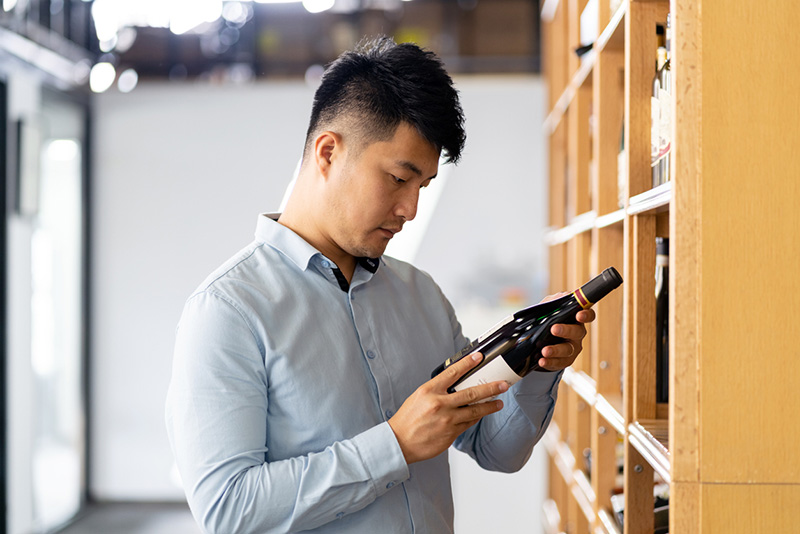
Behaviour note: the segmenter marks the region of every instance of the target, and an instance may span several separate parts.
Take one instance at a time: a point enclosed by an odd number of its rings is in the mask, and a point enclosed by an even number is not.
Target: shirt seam
[[[204,294],[214,297],[227,304],[238,313],[250,332],[259,349],[262,359],[265,357],[266,352],[265,347],[259,338],[252,323],[248,319],[242,309],[231,299],[221,293],[210,288],[206,288],[192,296],[186,304]]]

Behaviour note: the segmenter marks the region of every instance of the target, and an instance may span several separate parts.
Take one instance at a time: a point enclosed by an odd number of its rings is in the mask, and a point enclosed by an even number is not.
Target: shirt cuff
[[[532,372],[521,380],[512,388],[515,396],[525,395],[526,396],[538,396],[547,395],[555,398],[557,388],[564,371],[563,370],[556,372]]]
[[[398,484],[409,478],[409,469],[399,445],[397,439],[388,422],[384,422],[354,437],[353,441],[370,476],[377,497],[381,496]]]

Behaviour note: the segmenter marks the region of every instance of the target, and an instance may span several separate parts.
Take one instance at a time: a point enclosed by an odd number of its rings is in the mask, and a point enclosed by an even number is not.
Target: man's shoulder
[[[431,275],[427,272],[406,261],[385,255],[380,258],[386,271],[389,275],[399,278],[401,281],[434,288],[438,291],[438,286]]]
[[[189,298],[201,293],[214,293],[222,295],[236,293],[237,287],[255,282],[264,275],[265,268],[273,261],[272,254],[272,249],[263,242],[254,241],[240,250],[211,272],[195,290]]]

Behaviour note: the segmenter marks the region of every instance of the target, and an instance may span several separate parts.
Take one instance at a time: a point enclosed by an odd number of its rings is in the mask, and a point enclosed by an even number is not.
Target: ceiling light
[[[113,85],[116,75],[115,67],[111,63],[103,62],[93,66],[90,73],[89,82],[91,90],[96,93],[100,93],[104,92]]]
[[[311,13],[319,13],[327,10],[333,7],[335,0],[303,0],[302,3],[306,10]]]

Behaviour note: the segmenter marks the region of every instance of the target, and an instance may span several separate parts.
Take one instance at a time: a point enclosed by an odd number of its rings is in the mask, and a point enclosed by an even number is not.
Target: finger
[[[588,309],[580,311],[576,314],[576,318],[579,323],[589,323],[594,321],[596,317],[596,312],[592,309]]]
[[[478,351],[462,358],[448,367],[442,372],[431,380],[430,382],[440,388],[445,390],[451,386],[462,376],[471,369],[480,363],[483,359],[483,355]]]
[[[564,339],[578,341],[583,339],[586,335],[586,327],[581,324],[576,325],[558,324],[551,327],[551,333],[554,335]]]
[[[509,389],[508,383],[504,381],[496,381],[487,384],[483,384],[463,389],[452,394],[449,399],[454,406],[462,406],[485,401],[493,397],[501,394]]]
[[[498,400],[476,403],[459,407],[454,423],[458,425],[462,425],[468,427],[474,424],[484,417],[501,410],[503,406],[503,401]]]
[[[542,349],[542,357],[549,359],[561,359],[574,358],[581,351],[581,344],[575,344],[571,342],[563,343],[555,345],[548,346]]]

